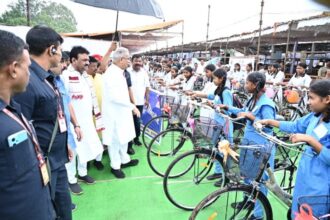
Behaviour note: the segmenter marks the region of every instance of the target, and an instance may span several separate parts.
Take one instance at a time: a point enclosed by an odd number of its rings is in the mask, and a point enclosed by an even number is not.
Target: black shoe
[[[134,145],[138,146],[142,146],[142,144],[139,139],[134,139]]]
[[[222,187],[223,185],[223,179],[221,178],[213,184],[215,185],[213,186],[218,187]]]
[[[103,170],[104,168],[104,166],[101,161],[96,161],[96,159],[93,163],[94,165],[97,169],[98,170]]]
[[[71,207],[72,212],[76,210],[77,206],[77,205],[73,203],[72,202]]]
[[[245,197],[243,201],[234,203],[231,203],[231,207],[235,209],[241,210],[244,206],[244,209],[250,209],[251,207],[251,210],[254,206],[254,203],[251,201],[247,201],[247,197]]]
[[[217,179],[222,178],[222,174],[220,172],[219,174],[215,173],[214,174],[207,176],[207,180],[211,180],[209,181]]]
[[[78,176],[78,180],[85,182],[85,183],[90,185],[95,184],[95,180],[91,177],[87,175],[82,177],[80,176]]]
[[[70,191],[74,194],[76,195],[80,195],[84,192],[83,191],[79,184],[77,183],[73,183],[75,184],[69,184]]]
[[[115,177],[121,179],[125,178],[125,173],[120,169],[115,169],[111,168],[111,173],[113,173]]]
[[[127,150],[127,153],[130,155],[134,155],[135,153],[134,149],[131,147],[130,146]]]
[[[122,163],[121,168],[125,168],[133,166],[136,166],[139,162],[139,160],[135,159],[134,159],[129,162],[125,164],[123,164]]]

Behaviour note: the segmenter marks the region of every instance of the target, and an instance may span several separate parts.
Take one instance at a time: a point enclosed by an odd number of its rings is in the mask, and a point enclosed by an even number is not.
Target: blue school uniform
[[[222,126],[222,128],[220,128],[216,131],[215,131],[212,142],[215,145],[219,137],[221,130],[219,129],[225,129],[227,125],[228,127],[229,125],[227,137],[226,139],[231,143],[233,143],[233,124],[230,120],[226,126],[226,120],[219,115],[220,114],[215,113],[214,118],[214,120]],[[233,99],[232,94],[229,89],[225,89],[222,94],[223,99],[223,103],[222,103],[221,99],[218,95],[214,95],[214,93],[209,94],[207,98],[214,101],[212,102],[217,105],[219,104],[224,104],[230,106],[234,105],[233,104]],[[222,173],[222,168],[219,163],[216,160],[214,164],[215,165],[215,169],[214,173],[218,174]]]
[[[318,155],[310,146],[306,145],[304,153],[301,158],[298,168],[293,196],[292,211],[291,215],[294,217],[294,213],[298,211],[298,199],[302,196],[311,195],[309,196],[326,195],[330,196],[330,122],[320,122],[321,116],[316,116],[313,112],[293,122],[281,122],[279,127],[281,131],[292,133],[300,133],[310,135],[320,142],[323,146],[321,151]],[[329,205],[325,204],[325,206],[312,207],[314,212],[319,212],[325,214],[329,213],[330,209]],[[322,210],[314,210],[317,209],[324,209]]]
[[[207,97],[209,100],[213,100],[213,103],[216,105],[223,104],[228,106],[232,106],[233,104],[233,99],[232,94],[229,89],[225,89],[222,94],[223,99],[223,103],[218,95],[214,95],[214,93],[208,95]],[[226,124],[226,120],[218,114],[216,113],[214,116],[214,120],[218,123],[224,128],[225,128]],[[229,121],[228,139],[232,144],[233,136],[233,125],[231,121]]]
[[[251,112],[255,117],[255,121],[266,119],[275,119],[276,114],[275,105],[273,101],[266,96],[266,94],[262,94],[256,103],[254,108],[250,111],[249,108],[253,101],[249,101],[245,107],[241,109],[233,107],[234,106],[229,106],[228,112],[235,114],[237,114],[241,112]],[[264,144],[269,144],[268,140],[257,133],[257,132],[253,126],[253,121],[247,120],[245,128],[243,140],[242,140],[241,144],[245,145]],[[272,149],[271,155],[269,159],[269,164],[272,169],[274,168],[275,148],[274,146]],[[254,211],[254,217],[262,217],[262,210],[258,202]],[[261,185],[260,190],[267,196],[267,190],[265,186]],[[272,129],[265,129],[265,132],[272,135],[273,134]],[[269,177],[264,173],[262,178],[266,180]],[[246,183],[250,182],[247,179]]]

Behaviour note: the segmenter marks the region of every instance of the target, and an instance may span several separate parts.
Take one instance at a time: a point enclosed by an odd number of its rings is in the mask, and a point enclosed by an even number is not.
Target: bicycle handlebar
[[[253,125],[257,132],[268,140],[272,142],[288,148],[301,146],[306,144],[305,142],[289,143],[284,142],[281,140],[280,140],[274,136],[268,134],[263,131],[263,130],[265,127],[265,126],[258,122],[255,122]]]

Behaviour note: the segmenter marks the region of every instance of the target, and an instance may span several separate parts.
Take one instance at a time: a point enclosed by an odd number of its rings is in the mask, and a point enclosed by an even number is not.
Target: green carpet
[[[136,154],[131,158],[141,160],[138,166],[124,169],[127,178],[120,180],[116,179],[110,172],[110,168],[108,154],[104,155],[103,162],[106,168],[102,171],[98,171],[91,165],[88,174],[96,179],[96,185],[88,185],[81,183],[84,192],[81,196],[72,195],[73,202],[77,205],[77,209],[73,213],[73,220],[164,220],[175,220],[188,219],[190,212],[181,210],[173,206],[166,198],[163,191],[162,178],[154,174],[149,167],[146,158],[146,149],[143,147],[134,147]],[[279,220],[286,219],[286,208],[269,194],[269,196],[273,209],[274,219]]]

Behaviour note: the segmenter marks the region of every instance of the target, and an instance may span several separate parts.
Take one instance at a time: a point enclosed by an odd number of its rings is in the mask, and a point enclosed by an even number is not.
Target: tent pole
[[[181,46],[181,57],[183,60],[183,54],[184,40],[184,21],[182,21],[182,31],[181,35],[182,39]]]
[[[259,29],[259,35],[258,39],[257,52],[256,63],[259,63],[259,59],[260,47],[261,35],[263,19],[262,18],[263,14],[264,0],[261,0],[261,9],[260,14]]]
[[[284,61],[284,64],[286,64],[288,57],[287,59],[288,55],[289,47],[290,38],[292,23],[291,21],[288,25],[289,25],[288,30],[287,36],[286,49]]]
[[[208,45],[209,31],[210,21],[209,23],[210,19],[210,10],[211,6],[209,4],[208,6],[208,15],[207,26],[206,41],[206,46],[205,51],[209,50],[208,49]]]
[[[117,10],[116,21],[115,33],[116,31],[117,33],[118,27],[118,22],[119,14],[119,10]]]

